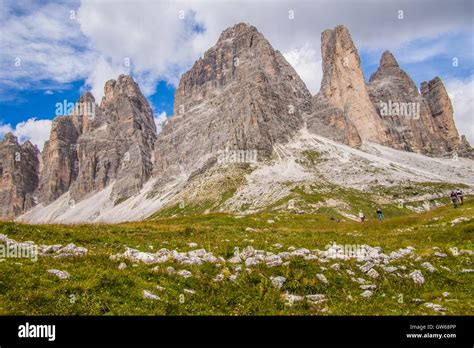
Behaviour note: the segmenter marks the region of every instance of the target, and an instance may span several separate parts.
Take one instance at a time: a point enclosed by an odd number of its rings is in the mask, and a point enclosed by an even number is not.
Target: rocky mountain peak
[[[387,50],[383,52],[383,53],[380,60],[380,68],[384,70],[386,69],[395,68],[399,68],[399,65],[393,54],[388,50]]]
[[[218,152],[228,149],[241,150],[256,150],[260,156],[267,156],[272,153],[274,144],[287,142],[303,125],[303,114],[310,110],[310,94],[302,81],[280,52],[276,51],[256,28],[243,23],[239,23],[223,32],[214,46],[207,50],[202,58],[195,62],[192,68],[182,76],[175,94],[174,115],[168,119],[158,139],[155,154],[157,175],[170,168],[188,170],[203,164],[196,159],[214,158]]]
[[[370,140],[379,143],[384,144],[388,143],[388,139],[387,132],[381,119],[377,113],[369,97],[362,70],[360,64],[360,57],[347,28],[341,25],[333,29],[325,30],[321,36],[321,44],[323,77],[321,85],[320,93],[322,97],[345,114],[348,122],[352,123],[357,131],[361,139]]]
[[[117,79],[118,80],[112,79],[107,81],[104,87],[104,96],[100,106],[103,108],[107,107],[112,101],[122,95],[124,95],[129,98],[133,98],[134,97],[142,99],[143,96],[137,83],[133,79],[130,75],[121,74]]]
[[[243,35],[251,35],[255,33],[256,33],[260,34],[257,29],[257,28],[247,23],[242,23],[242,22],[235,25],[224,30],[220,35],[218,41],[218,43],[225,40],[231,40]]]
[[[372,74],[368,85],[370,96],[379,113],[384,116],[384,122],[391,135],[389,146],[400,149],[438,156],[448,155],[457,149],[464,154],[468,152],[467,147],[462,145],[454,121],[452,105],[442,82],[437,76],[431,81],[421,83],[421,95],[414,82],[406,72],[401,69],[395,58],[390,52],[386,51],[382,55],[378,69]]]
[[[387,84],[385,80],[389,79],[391,80],[391,84],[396,85],[398,89],[403,90],[407,94],[413,96],[417,96],[419,93],[415,83],[407,73],[401,69],[396,59],[392,53],[388,50],[383,53],[381,57],[379,66],[376,72],[372,74],[369,80],[369,86],[380,82],[380,84]]]
[[[168,118],[161,133],[157,135],[151,107],[132,76],[122,75],[105,83],[103,97],[99,106],[91,93],[84,94],[77,102],[93,106],[91,115],[76,112],[53,119],[50,139],[45,143],[39,170],[38,151],[29,141],[20,146],[14,134],[7,134],[0,144],[0,172],[3,180],[0,189],[0,217],[11,217],[22,213],[39,203],[30,216],[44,216],[43,207],[54,220],[55,214],[72,216],[75,202],[84,205],[96,195],[101,197],[102,206],[93,208],[88,221],[101,221],[104,210],[124,212],[142,198],[141,207],[161,200],[150,202],[142,194],[158,195],[176,179],[189,188],[196,183],[196,177],[205,178],[234,168],[219,160],[222,153],[244,155],[243,161],[260,162],[257,166],[282,155],[282,148],[292,144],[298,147],[323,137],[364,150],[366,140],[399,149],[437,156],[444,156],[457,152],[459,156],[472,157],[473,151],[465,137],[460,139],[454,124],[452,104],[440,78],[422,83],[420,94],[411,78],[400,67],[394,56],[388,50],[383,53],[379,66],[366,86],[357,49],[347,28],[341,25],[321,33],[321,43],[323,78],[320,91],[312,97],[301,79],[279,51],[275,50],[256,28],[242,22],[223,31],[218,40],[181,78],[175,94],[174,115]],[[126,201],[123,207],[113,208]]]
[[[36,153],[40,154],[39,153],[39,150],[37,146],[31,143],[30,140],[26,140],[23,144],[21,144],[22,149]]]
[[[428,103],[432,115],[439,130],[445,139],[450,143],[452,148],[454,148],[460,144],[460,138],[454,122],[453,107],[450,99],[442,80],[437,76],[430,81],[421,83],[421,94]]]
[[[5,134],[1,142],[1,143],[5,145],[10,144],[17,144],[18,142],[18,141],[17,137],[10,132],[9,132]]]
[[[117,80],[108,80],[104,88],[105,93],[100,106],[95,105],[95,98],[88,92],[79,99],[79,103],[87,103],[88,114],[84,115],[76,112],[70,115],[58,117],[53,120],[51,134],[42,154],[43,160],[39,190],[40,202],[49,203],[69,191],[70,197],[78,201],[87,195],[114,184],[112,195],[118,198],[125,198],[138,191],[149,178],[152,171],[152,152],[156,138],[156,129],[150,105],[131,76],[121,74]],[[91,104],[95,107],[90,109]]]
[[[90,102],[95,103],[95,99],[91,92],[88,91],[80,97],[78,101],[79,102]]]

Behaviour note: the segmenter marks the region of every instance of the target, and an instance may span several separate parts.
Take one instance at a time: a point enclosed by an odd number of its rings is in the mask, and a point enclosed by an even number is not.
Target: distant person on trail
[[[457,189],[456,194],[457,197],[461,204],[462,206],[463,204],[463,194],[461,190],[459,189]]]
[[[450,196],[453,206],[453,208],[457,208],[457,199],[458,201],[456,193],[453,191],[452,191]]]
[[[383,220],[384,219],[384,215],[381,209],[379,208],[377,208],[376,213],[377,211],[377,215],[379,220]]]
[[[360,221],[363,222],[365,221],[365,216],[363,212],[361,211],[360,210],[359,215]]]

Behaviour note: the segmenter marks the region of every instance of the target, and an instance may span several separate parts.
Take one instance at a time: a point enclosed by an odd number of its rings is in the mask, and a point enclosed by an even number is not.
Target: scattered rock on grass
[[[285,293],[284,295],[286,302],[285,304],[291,306],[296,302],[302,301],[303,299],[303,297],[298,295],[288,294],[290,293]]]
[[[382,267],[382,268],[384,271],[384,272],[388,273],[392,273],[398,270],[398,268],[394,266],[390,266],[386,267]]]
[[[445,310],[445,308],[437,304],[431,303],[425,303],[424,306],[428,308],[430,308],[437,312],[444,312]]]
[[[143,298],[148,299],[156,300],[160,300],[160,297],[154,294],[147,290],[144,290],[143,293]]]
[[[328,281],[326,277],[322,274],[317,274],[316,276],[319,280],[325,284],[328,284]]]
[[[225,277],[223,273],[219,273],[221,274],[217,274],[215,278],[213,279],[215,282],[219,282],[223,280],[224,280]]]
[[[409,275],[413,280],[416,284],[424,284],[425,280],[421,271],[417,270],[414,271],[409,274]]]
[[[374,269],[373,268],[371,269],[367,272],[368,277],[369,275],[370,277],[375,279],[379,277],[379,273]]]
[[[184,278],[188,278],[192,276],[192,273],[189,271],[185,270],[181,270],[177,272],[178,275]]]
[[[326,301],[325,295],[321,294],[311,294],[305,296],[308,302],[312,304],[318,304],[322,303]]]
[[[436,272],[437,270],[432,264],[428,262],[425,262],[420,265],[429,271],[432,272]]]
[[[270,277],[273,286],[274,286],[280,289],[281,289],[283,285],[286,280],[286,278],[281,276],[278,276],[274,277]]]
[[[377,286],[373,284],[370,284],[366,285],[360,285],[359,288],[363,290],[375,289],[376,287]]]
[[[70,277],[69,273],[65,271],[61,271],[56,269],[49,269],[47,272],[56,276],[61,279],[68,279]]]

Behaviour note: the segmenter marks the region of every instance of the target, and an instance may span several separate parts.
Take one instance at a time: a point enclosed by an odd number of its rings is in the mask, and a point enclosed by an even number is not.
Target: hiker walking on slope
[[[376,212],[379,220],[383,220],[384,219],[384,215],[381,209],[379,208],[377,208]]]
[[[361,211],[360,210],[359,215],[360,221],[363,222],[365,221],[365,216],[363,212]]]
[[[461,204],[462,206],[463,204],[463,194],[461,190],[459,189],[457,189],[456,194],[457,197]]]
[[[457,196],[455,192],[453,191],[452,191],[450,196],[453,206],[453,208],[457,208]]]

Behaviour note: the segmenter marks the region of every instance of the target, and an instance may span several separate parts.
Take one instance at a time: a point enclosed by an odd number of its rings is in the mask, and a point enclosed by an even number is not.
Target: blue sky
[[[53,90],[49,89],[45,90],[24,90],[16,91],[16,98],[4,101],[0,105],[0,123],[9,123],[16,126],[20,122],[25,121],[31,118],[42,119],[53,119],[55,115],[56,103],[62,103],[64,99],[70,102],[74,102],[78,100],[86,80],[79,80],[72,83],[64,85],[62,89],[57,88]],[[155,115],[164,112],[168,115],[173,114],[173,104],[175,87],[169,84],[165,81],[158,81],[155,92],[147,97],[154,110]]]
[[[23,140],[30,139],[40,147],[49,133],[50,121],[54,116],[56,103],[65,100],[75,102],[83,92],[90,89],[100,103],[105,81],[124,73],[132,74],[151,103],[157,122],[172,114],[174,91],[181,75],[209,48],[215,43],[222,30],[242,21],[255,25],[267,38],[275,48],[280,50],[298,72],[313,94],[317,92],[321,78],[320,32],[342,23],[348,27],[359,50],[366,79],[376,70],[382,52],[387,48],[395,55],[401,66],[418,84],[440,75],[452,97],[458,129],[474,143],[473,113],[474,71],[473,2],[460,0],[449,3],[440,0],[400,1],[345,0],[289,1],[237,1],[233,2],[183,1],[178,3],[151,0],[135,2],[124,0],[98,1],[94,0],[62,1],[2,0],[0,11],[0,137],[7,131],[12,131]],[[289,19],[289,11],[293,11],[295,18]],[[457,66],[453,66],[453,59],[457,59]]]

